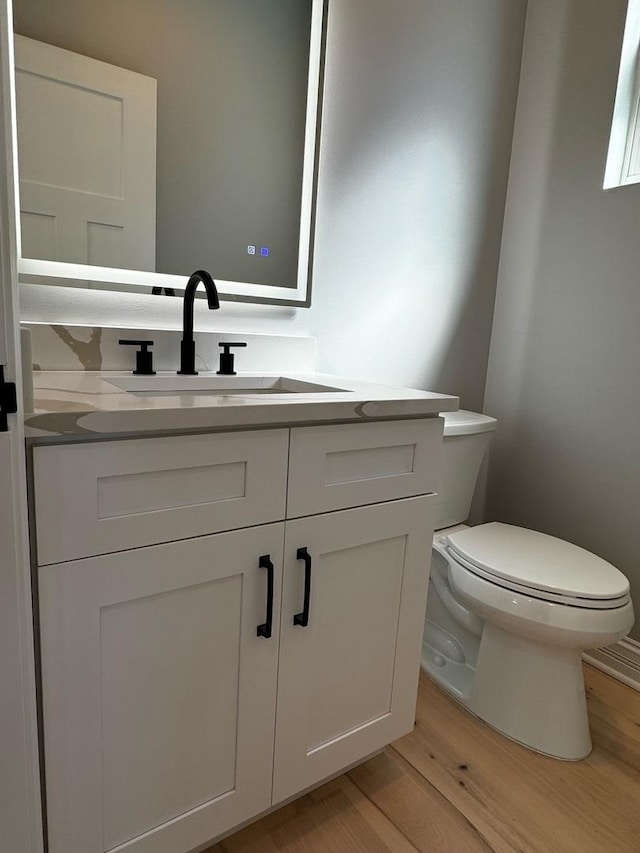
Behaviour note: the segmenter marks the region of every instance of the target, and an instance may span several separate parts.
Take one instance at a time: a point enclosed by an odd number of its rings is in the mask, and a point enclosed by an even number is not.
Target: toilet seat
[[[494,522],[448,534],[443,543],[450,559],[475,575],[495,585],[545,601],[574,607],[592,609],[613,609],[625,606],[630,598],[629,583],[625,576],[609,563],[579,547],[547,535],[510,525]]]

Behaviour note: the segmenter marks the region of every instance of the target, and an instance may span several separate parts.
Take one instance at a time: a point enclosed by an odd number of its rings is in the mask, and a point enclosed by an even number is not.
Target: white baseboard
[[[583,653],[583,660],[636,690],[640,692],[640,642],[629,638],[626,638],[610,646]]]

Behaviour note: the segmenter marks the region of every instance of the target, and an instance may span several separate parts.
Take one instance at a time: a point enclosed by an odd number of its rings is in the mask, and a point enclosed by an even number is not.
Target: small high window
[[[629,0],[623,42],[611,133],[605,173],[604,189],[640,182],[640,0]]]

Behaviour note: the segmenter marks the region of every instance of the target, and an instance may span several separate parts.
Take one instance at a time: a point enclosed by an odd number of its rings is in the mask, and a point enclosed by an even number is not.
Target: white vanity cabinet
[[[33,466],[39,594],[44,754],[50,853],[125,851],[136,853],[187,853],[372,753],[412,728],[432,533],[432,493],[437,487],[442,421],[430,419],[122,440],[34,447]]]

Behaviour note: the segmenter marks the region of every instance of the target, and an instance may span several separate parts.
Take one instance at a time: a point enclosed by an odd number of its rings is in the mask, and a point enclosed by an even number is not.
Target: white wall
[[[630,576],[636,610],[640,614],[640,525],[638,521],[640,486],[640,454],[638,447],[640,409],[640,185],[602,191],[602,187],[626,5],[625,0],[530,0],[490,358],[484,410],[500,419],[496,441],[492,449],[487,515],[564,537],[606,558]]]
[[[520,63],[525,0],[331,0],[313,302],[311,310],[225,304],[215,315],[197,305],[198,328],[317,335],[319,370],[462,395],[465,406],[478,409],[482,405],[510,145]],[[178,300],[37,286],[23,288],[22,311],[24,320],[175,329],[181,322]]]

